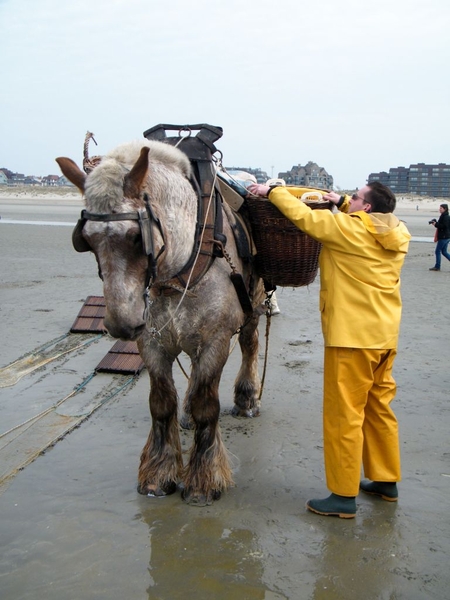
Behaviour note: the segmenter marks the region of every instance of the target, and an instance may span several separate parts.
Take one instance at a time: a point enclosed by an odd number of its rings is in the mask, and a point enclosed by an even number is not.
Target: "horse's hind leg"
[[[228,352],[228,343],[224,343],[224,348],[216,349],[221,356],[219,360],[215,351],[209,351],[205,349],[200,360],[193,361],[192,373],[188,393],[188,402],[195,429],[193,446],[185,469],[183,499],[190,504],[200,506],[208,505],[219,498],[222,492],[233,484],[232,475],[227,452],[222,440],[218,423],[220,410],[218,389],[222,371]],[[215,356],[215,365],[211,364],[211,356]]]
[[[178,399],[172,376],[172,365],[170,361],[161,361],[157,363],[153,358],[147,366],[149,370],[151,386],[149,402],[152,420],[152,425],[147,442],[142,451],[138,479],[138,490],[141,494],[153,496],[161,496],[170,494],[175,492],[182,469],[182,457],[177,415],[178,405]]]
[[[258,371],[258,361],[259,339],[258,328],[259,316],[254,316],[242,329],[239,335],[239,340],[242,356],[242,360],[240,369],[235,381],[235,393],[234,406],[232,410],[232,415],[236,417],[252,417],[259,416],[261,403],[259,396],[261,386]]]

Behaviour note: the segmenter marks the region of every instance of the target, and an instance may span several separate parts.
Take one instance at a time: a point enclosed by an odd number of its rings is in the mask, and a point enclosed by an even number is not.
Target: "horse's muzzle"
[[[118,324],[108,321],[106,316],[104,320],[104,325],[110,335],[115,338],[120,339],[124,341],[135,341],[140,337],[143,332],[145,328],[145,323],[143,323],[133,327],[125,326],[122,324]]]

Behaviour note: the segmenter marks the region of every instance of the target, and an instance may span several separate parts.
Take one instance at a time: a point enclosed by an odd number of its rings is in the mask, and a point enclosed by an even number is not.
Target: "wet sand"
[[[235,486],[210,508],[186,507],[178,493],[165,499],[144,498],[135,491],[139,456],[149,431],[148,378],[146,372],[114,396],[124,383],[124,376],[98,374],[73,397],[53,408],[87,378],[115,341],[105,336],[63,355],[72,336],[66,336],[87,295],[102,295],[94,258],[71,250],[71,223],[76,222],[82,201],[65,196],[58,198],[0,197],[0,244],[2,260],[0,368],[18,360],[47,355],[55,347],[58,358],[20,378],[14,385],[0,388],[0,465],[31,455],[37,443],[62,437],[0,488],[0,595],[2,600],[159,599],[343,599],[441,600],[448,597],[450,540],[449,499],[450,485],[448,332],[446,307],[450,285],[450,264],[444,260],[440,274],[428,270],[434,263],[434,243],[413,241],[403,269],[402,287],[404,310],[399,351],[395,369],[399,393],[393,405],[400,422],[403,477],[398,505],[362,495],[357,498],[358,512],[354,520],[327,518],[308,513],[303,506],[308,498],[325,496],[321,420],[322,348],[318,306],[318,280],[307,288],[277,290],[281,313],[272,319],[262,415],[253,421],[231,418],[233,383],[239,361],[239,348],[235,347],[221,380],[221,427],[226,446],[233,455]],[[428,221],[437,214],[437,206],[404,204],[397,211],[416,239],[432,237]],[[48,409],[48,419],[38,428],[22,424]],[[185,387],[184,374],[175,371],[181,397]],[[183,448],[189,448],[192,432],[182,432]],[[263,362],[265,322],[261,322],[261,369]],[[74,430],[60,435],[63,420]],[[85,417],[98,405],[94,413],[74,426],[77,417]],[[60,223],[35,225],[23,222]]]

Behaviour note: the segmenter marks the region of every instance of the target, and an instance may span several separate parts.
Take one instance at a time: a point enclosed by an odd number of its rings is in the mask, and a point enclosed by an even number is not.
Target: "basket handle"
[[[309,191],[311,192],[306,192],[301,196],[300,200],[304,202],[320,202],[324,199],[321,193],[316,191]]]

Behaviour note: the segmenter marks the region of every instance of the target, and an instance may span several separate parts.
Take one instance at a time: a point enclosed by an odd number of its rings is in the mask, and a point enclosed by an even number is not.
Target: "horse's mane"
[[[138,159],[141,149],[145,146],[150,147],[149,158],[150,164],[158,163],[171,170],[179,171],[187,179],[191,173],[191,167],[188,157],[180,150],[166,143],[156,141],[136,140],[120,145],[104,156],[98,166],[94,168],[86,180],[85,189],[85,195],[94,209],[99,212],[107,212],[120,209],[123,202],[123,181],[125,176],[131,169]]]

